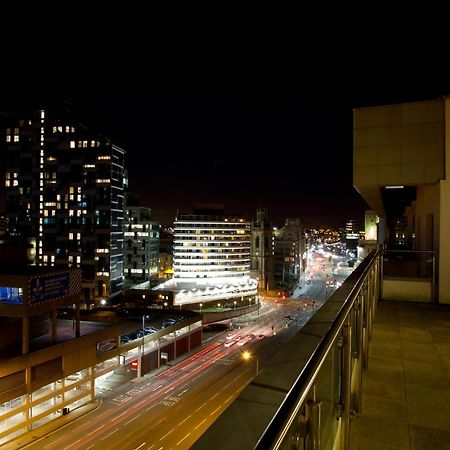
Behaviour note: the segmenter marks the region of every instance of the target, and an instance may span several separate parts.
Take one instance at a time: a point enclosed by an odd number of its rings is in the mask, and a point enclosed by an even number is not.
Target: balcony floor
[[[381,301],[378,306],[369,353],[369,368],[363,372],[363,407],[361,415],[352,419],[350,445],[350,450],[395,449],[427,449],[450,449],[450,306],[438,306],[421,304]]]

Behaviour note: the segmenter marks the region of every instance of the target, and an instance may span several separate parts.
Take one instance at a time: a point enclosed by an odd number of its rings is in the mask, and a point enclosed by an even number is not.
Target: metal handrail
[[[339,290],[334,293],[328,301],[339,299],[343,300],[343,304],[331,326],[311,356],[309,360],[297,378],[269,424],[256,444],[255,449],[262,450],[279,447],[295,417],[306,398],[327,356],[341,331],[358,295],[362,288],[368,276],[373,263],[379,256],[380,250],[373,250],[361,263],[346,280]]]

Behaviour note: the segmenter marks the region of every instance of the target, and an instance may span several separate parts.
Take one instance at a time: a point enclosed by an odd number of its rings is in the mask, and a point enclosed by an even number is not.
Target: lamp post
[[[203,303],[201,303],[199,304],[200,308],[200,311],[202,311],[202,309]]]
[[[234,309],[236,309],[237,302],[235,299],[234,304]]]

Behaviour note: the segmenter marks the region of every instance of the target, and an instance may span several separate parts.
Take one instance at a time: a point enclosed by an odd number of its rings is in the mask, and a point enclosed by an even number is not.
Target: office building
[[[124,244],[124,273],[125,281],[131,284],[142,283],[152,278],[156,278],[159,270],[159,223],[151,220],[151,212],[150,208],[135,206],[127,206],[125,215]]]
[[[283,286],[298,283],[304,275],[306,266],[306,251],[304,234],[300,219],[296,218],[288,218],[282,228],[274,230],[274,274],[276,282],[279,286]]]
[[[250,223],[242,217],[226,216],[221,209],[214,208],[195,209],[193,214],[185,214],[177,216],[174,223],[173,258],[173,278],[155,288],[161,290],[169,290],[175,292],[173,299],[173,304],[181,307],[187,304],[191,305],[209,302],[228,304],[238,300],[247,304],[253,302],[257,291],[257,281],[250,276]]]
[[[3,122],[4,127],[2,135],[1,150],[6,156],[6,172],[5,176],[7,232],[9,236],[22,236],[34,247],[34,263],[38,266],[52,266],[79,267],[82,273],[82,295],[85,302],[90,303],[111,298],[120,293],[123,280],[123,250],[124,150],[115,145],[108,139],[93,132],[83,125],[73,120],[66,112],[46,110],[25,113],[8,113]]]

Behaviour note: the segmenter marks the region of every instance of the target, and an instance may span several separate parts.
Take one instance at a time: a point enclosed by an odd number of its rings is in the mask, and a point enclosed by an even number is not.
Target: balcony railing
[[[382,263],[380,250],[373,250],[360,264],[342,285],[305,325],[264,368],[202,437],[194,444],[193,449],[219,448],[240,450],[255,448],[260,450],[275,449],[349,449],[349,429],[351,412],[361,413],[363,369],[368,367],[369,344],[380,291],[381,267]]]

